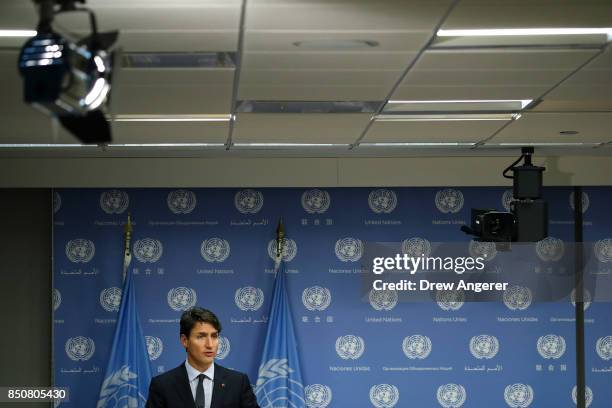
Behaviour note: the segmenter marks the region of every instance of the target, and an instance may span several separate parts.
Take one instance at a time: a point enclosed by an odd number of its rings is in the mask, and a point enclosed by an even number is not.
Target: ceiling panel
[[[231,104],[232,85],[234,69],[123,69],[118,74],[114,85],[112,98],[112,106],[114,113],[125,114],[218,114],[229,113]]]
[[[349,144],[354,142],[368,123],[371,114],[317,114],[313,113],[299,114],[276,114],[245,113],[237,115],[236,127],[234,131],[233,143],[342,143]]]
[[[498,134],[489,142],[493,144],[502,143],[519,143],[523,144],[538,143],[598,143],[612,141],[612,113],[524,113],[520,119],[515,121]],[[579,131],[577,135],[558,134],[561,131]]]
[[[612,27],[612,2],[605,0],[516,0],[511,1],[503,0],[461,0],[443,25],[443,29],[510,28],[556,27]]]
[[[429,143],[477,142],[491,135],[505,123],[505,121],[442,121],[420,122],[396,122],[376,121],[361,142],[364,143]]]
[[[597,50],[562,50],[534,52],[533,50],[485,50],[427,51],[409,73],[391,98],[395,100],[444,99],[535,99],[595,54]]]
[[[229,127],[228,122],[115,122],[113,125],[113,144],[140,144],[163,143],[225,143],[227,138]]]

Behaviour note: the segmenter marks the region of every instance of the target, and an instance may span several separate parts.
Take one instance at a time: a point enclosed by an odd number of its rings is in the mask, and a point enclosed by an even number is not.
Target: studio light
[[[118,31],[103,33],[98,33],[95,15],[89,9],[76,7],[77,2],[84,4],[85,0],[37,0],[40,18],[36,35],[27,41],[22,48],[19,59],[19,70],[24,82],[24,101],[49,115],[57,118],[64,128],[86,144],[97,144],[111,142],[111,132],[105,113],[109,101],[113,71],[114,53],[111,49],[118,36]],[[79,40],[70,39],[54,31],[52,24],[55,15],[66,12],[88,12],[92,34]]]

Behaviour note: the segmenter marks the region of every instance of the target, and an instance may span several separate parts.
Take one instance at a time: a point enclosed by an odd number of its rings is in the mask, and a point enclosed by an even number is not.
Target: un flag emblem
[[[548,359],[558,359],[563,356],[566,349],[566,343],[563,337],[553,334],[550,334],[539,337],[537,341],[537,349],[539,353],[543,358]]]
[[[191,308],[191,307],[195,306],[197,299],[196,293],[194,289],[185,287],[178,287],[170,290],[167,295],[167,300],[168,304],[173,310],[178,311],[184,311]]]
[[[507,308],[511,310],[523,310],[527,309],[530,305],[532,301],[532,296],[531,292],[529,288],[516,285],[507,287],[503,294],[503,301]]]
[[[229,257],[230,253],[230,245],[228,241],[217,237],[213,237],[202,242],[200,251],[202,256],[206,261],[211,263],[216,262],[218,263],[223,262]]]
[[[297,244],[295,240],[288,238],[282,238],[282,244],[281,257],[284,262],[289,262],[294,259],[297,254]],[[277,243],[276,240],[270,240],[267,247],[268,255],[272,260],[276,260]]]
[[[196,207],[197,201],[195,194],[191,191],[180,189],[179,190],[175,190],[169,193],[167,197],[167,204],[171,212],[175,214],[188,214],[192,212]]]
[[[380,311],[389,311],[393,309],[397,305],[398,301],[398,295],[396,291],[384,290],[377,290],[371,289],[369,293],[369,302],[373,309]]]
[[[100,196],[100,205],[103,211],[108,214],[121,214],[128,208],[129,202],[129,197],[127,193],[123,191],[117,190],[111,190],[103,192]]]
[[[594,247],[594,252],[596,257],[599,261],[603,263],[612,262],[612,239],[608,238],[597,241]]]
[[[461,191],[449,188],[437,192],[435,198],[435,204],[438,210],[443,213],[449,213],[454,214],[459,212],[462,208],[464,204],[464,197]]]
[[[600,358],[604,360],[612,360],[612,336],[606,336],[598,339],[596,343],[596,351]]]
[[[99,297],[100,303],[103,309],[109,312],[117,312],[119,309],[121,303],[122,291],[119,287],[111,287],[102,290]]]
[[[582,213],[585,213],[588,209],[590,204],[590,200],[588,195],[586,192],[582,192]],[[569,203],[572,210],[576,209],[575,208],[574,201],[574,192],[572,191],[569,196]]]
[[[426,239],[418,237],[412,237],[414,238],[407,239],[402,242],[402,253],[409,255],[411,257],[419,257],[423,256],[427,257],[431,255],[431,243]]]
[[[85,239],[75,239],[70,241],[66,244],[65,251],[66,255],[69,260],[74,263],[87,263],[92,260],[95,254],[95,246],[92,240]]]
[[[458,408],[462,407],[466,400],[466,393],[465,388],[461,385],[451,383],[440,386],[437,390],[437,399],[440,405],[445,408]]]
[[[502,205],[506,211],[511,211],[511,203],[514,199],[513,194],[513,190],[506,190],[503,194],[501,199]]]
[[[371,387],[369,394],[371,403],[377,408],[392,408],[398,403],[399,399],[399,391],[397,387],[393,385],[387,384],[379,384]]]
[[[471,240],[469,244],[469,248],[468,249],[470,254],[472,258],[482,257],[485,261],[489,261],[495,258],[497,254],[497,250],[494,242],[483,242]]]
[[[432,344],[430,338],[426,336],[417,334],[405,337],[402,344],[402,348],[404,353],[408,358],[413,359],[424,359],[428,357],[431,352],[432,348]]]
[[[240,213],[245,214],[254,214],[258,213],[261,209],[264,202],[264,198],[262,193],[258,191],[250,189],[247,189],[236,192],[234,199],[234,203],[236,208]]]
[[[345,360],[349,360],[350,359],[355,360],[361,357],[365,350],[365,344],[363,338],[359,336],[351,335],[343,335],[345,336],[338,337],[336,341],[336,350],[339,357]]]
[[[161,257],[163,253],[163,246],[160,240],[155,239],[151,238],[145,238],[136,241],[133,246],[133,253],[137,260],[143,263],[154,263],[158,261]]]
[[[93,355],[95,351],[95,344],[93,339],[87,337],[81,336],[69,338],[65,344],[65,350],[67,355],[71,360],[76,361],[86,361],[90,359]]]
[[[304,289],[302,295],[302,301],[307,310],[314,311],[322,311],[326,310],[329,306],[331,302],[331,294],[330,289],[319,286],[314,286]]]
[[[509,385],[505,388],[504,393],[504,398],[507,404],[512,408],[525,408],[529,407],[533,400],[534,393],[532,387],[525,384],[517,383],[515,384]]]
[[[301,197],[301,203],[303,208],[307,213],[312,214],[321,214],[325,213],[328,209],[330,205],[330,196],[328,192],[323,190],[315,189],[304,191]]]
[[[332,391],[330,387],[326,385],[320,384],[313,384],[305,387],[304,391],[306,400],[306,406],[309,408],[327,408],[332,400]]]
[[[264,299],[264,295],[262,289],[248,286],[237,289],[235,293],[235,303],[240,310],[247,311],[256,311],[263,305]]]
[[[552,237],[548,237],[536,243],[536,252],[539,258],[543,261],[559,261],[563,257],[564,251],[564,245],[563,241],[557,238]]]
[[[219,344],[218,351],[216,357],[216,359],[221,360],[225,359],[229,354],[231,349],[231,345],[229,339],[226,337],[221,336],[220,338],[219,336]]]
[[[438,305],[442,310],[449,311],[455,311],[460,309],[464,305],[465,299],[465,294],[463,290],[440,290],[436,292],[436,300]]]
[[[61,294],[59,290],[54,288],[53,291],[52,298],[53,296],[53,310],[55,311],[60,307],[62,300]]]
[[[354,238],[350,237],[346,237],[341,239],[336,242],[335,247],[335,253],[338,259],[344,262],[354,262],[358,261],[361,257],[363,252],[363,244],[361,240]]]
[[[163,351],[163,343],[161,338],[152,336],[145,336],[146,345],[148,354],[151,361],[157,360],[161,355]]]
[[[485,334],[471,337],[469,344],[469,348],[472,355],[478,359],[491,359],[496,356],[499,350],[499,342],[496,336],[488,335],[483,335]]]
[[[592,404],[593,400],[593,393],[590,387],[586,386],[585,387],[585,403],[586,407],[588,407]],[[576,403],[577,405],[577,388],[575,385],[572,390],[572,399],[575,405]]]
[[[397,205],[397,198],[396,194],[392,190],[384,189],[378,189],[371,192],[368,197],[368,203],[370,208],[373,212],[378,214],[382,213],[387,214],[393,212]]]
[[[53,198],[53,209],[54,213],[57,213],[61,207],[62,203],[62,200],[60,194],[56,191],[54,191]]]

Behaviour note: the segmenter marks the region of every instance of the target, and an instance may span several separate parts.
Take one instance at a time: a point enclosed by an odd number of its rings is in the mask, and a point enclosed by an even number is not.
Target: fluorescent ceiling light
[[[152,143],[150,144],[114,144],[102,145],[106,148],[125,148],[140,147],[138,148],[159,147],[223,147],[226,145],[222,143]],[[80,144],[0,144],[0,148],[17,148],[21,149],[36,148],[97,148],[101,147],[100,145],[90,144],[86,145]]]
[[[32,30],[0,30],[0,37],[31,37],[36,36],[37,32],[38,31]]]
[[[550,35],[584,35],[603,34],[612,35],[612,28],[517,28],[515,29],[468,29],[446,30],[442,29],[437,32],[437,36],[442,37],[463,37],[486,36],[527,36]]]
[[[601,143],[594,143],[572,142],[567,143],[561,142],[539,142],[535,143],[531,142],[525,142],[521,143],[511,142],[513,143],[508,143],[486,144],[487,147],[500,146],[524,146],[557,147],[593,147],[601,145]]]
[[[238,147],[294,147],[298,148],[307,147],[346,147],[350,146],[347,144],[321,143],[234,143],[233,146]]]
[[[470,147],[475,145],[475,143],[463,142],[442,142],[438,143],[432,142],[425,142],[421,143],[417,142],[390,142],[386,143],[362,143],[358,145],[361,147],[452,147],[463,146]]]
[[[91,148],[95,148],[99,146],[93,145],[71,144],[0,144],[0,148],[58,148],[85,148],[83,147]]]
[[[231,120],[231,114],[213,114],[191,115],[157,115],[135,114],[132,115],[124,114],[112,116],[108,119],[117,122],[227,122]]]
[[[107,145],[107,147],[114,148],[122,148],[126,147],[129,148],[136,147],[140,148],[157,147],[223,147],[226,145],[222,143],[152,143],[148,144],[113,144]]]
[[[385,114],[377,115],[374,119],[378,122],[428,122],[451,121],[506,121],[520,119],[520,115],[512,113],[504,113],[502,114],[428,114],[424,115],[420,114]]]
[[[500,99],[498,100],[389,100],[386,105],[408,105],[406,109],[413,110],[431,110],[444,110],[444,108],[455,110],[491,110],[491,108],[500,109],[523,109],[531,103],[534,99],[523,99],[519,100],[515,99],[505,100]]]

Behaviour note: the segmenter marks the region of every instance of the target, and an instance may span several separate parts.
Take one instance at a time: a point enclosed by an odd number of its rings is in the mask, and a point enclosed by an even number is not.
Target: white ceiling
[[[363,101],[455,99],[540,99],[516,121],[414,122],[376,122],[370,113],[237,113],[233,127],[227,122],[118,122],[113,124],[114,144],[182,143],[228,144],[229,150],[211,147],[212,156],[243,152],[242,143],[339,144],[345,147],[297,149],[289,155],[414,155],[414,151],[427,153],[428,147],[399,145],[372,149],[360,143],[445,143],[444,154],[480,155],[487,151],[514,155],[511,144],[530,144],[553,147],[555,152],[608,155],[612,149],[612,49],[603,35],[584,38],[523,38],[519,40],[472,40],[435,38],[436,29],[558,27],[612,27],[612,0],[177,0],[87,0],[87,5],[95,11],[101,30],[120,29],[119,44],[125,53],[236,52],[241,59],[238,73],[235,68],[125,68],[117,73],[112,86],[112,114],[184,115],[232,114],[237,100],[274,101]],[[0,144],[21,144],[76,143],[75,139],[53,125],[49,119],[23,103],[16,59],[24,38],[0,38],[0,84],[3,90],[0,100]],[[0,5],[0,29],[34,29],[38,19],[32,2],[24,0],[1,0]],[[79,33],[88,31],[85,17],[79,14],[57,18],[62,28]],[[29,155],[24,149],[2,149],[0,155]],[[345,44],[358,40],[377,45],[354,49]],[[157,149],[155,155],[181,155],[175,149]],[[279,155],[279,149],[259,147],[259,154]],[[477,148],[449,147],[452,143],[473,143]],[[131,150],[135,156],[146,154],[147,147]],[[80,154],[73,148],[66,148],[67,157]],[[576,135],[559,135],[559,131],[577,131]],[[48,155],[61,155],[63,150],[55,148]],[[44,155],[47,150],[39,148],[36,153]]]

